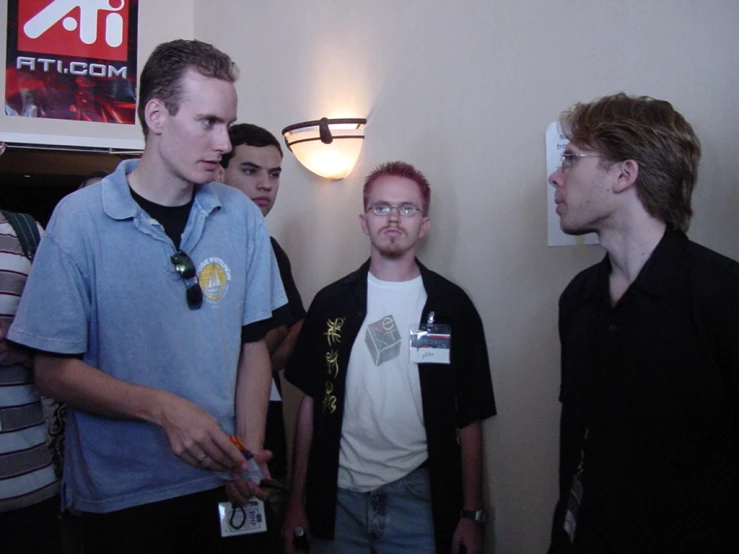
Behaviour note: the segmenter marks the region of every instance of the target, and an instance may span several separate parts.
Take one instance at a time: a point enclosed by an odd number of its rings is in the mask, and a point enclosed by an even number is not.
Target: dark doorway
[[[11,211],[29,213],[45,227],[56,205],[62,198],[76,189],[90,172],[97,170],[113,171],[121,160],[130,157],[116,154],[41,150],[29,149],[17,150],[9,147],[0,158],[0,208]]]

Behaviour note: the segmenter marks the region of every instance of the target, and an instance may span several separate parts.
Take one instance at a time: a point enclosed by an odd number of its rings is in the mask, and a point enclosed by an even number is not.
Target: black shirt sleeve
[[[306,314],[300,294],[295,284],[291,270],[291,264],[287,255],[276,240],[270,236],[271,242],[279,269],[280,275],[288,300],[289,309],[292,321],[286,325],[291,325],[304,318]]]
[[[251,323],[242,328],[242,342],[252,342],[262,339],[271,330],[284,325],[291,326],[304,318],[306,314],[301,297],[293,279],[289,258],[276,240],[270,236],[271,242],[279,270],[281,279],[288,299],[288,303],[273,311],[271,318]]]
[[[272,312],[272,317],[268,319],[253,322],[242,327],[242,343],[251,342],[255,342],[264,338],[269,331],[283,325],[290,325],[293,323],[287,303]]]
[[[463,293],[458,301],[458,311],[464,316],[458,319],[457,337],[452,340],[456,342],[457,354],[464,357],[463,361],[458,367],[458,401],[457,424],[461,428],[479,420],[494,416],[497,412],[493,390],[491,374],[485,337],[482,321],[474,305],[467,295]]]

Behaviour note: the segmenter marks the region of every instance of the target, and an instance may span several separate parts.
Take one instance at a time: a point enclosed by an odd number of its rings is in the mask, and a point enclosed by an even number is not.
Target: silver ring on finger
[[[197,463],[200,465],[201,464],[209,457],[207,453],[205,453],[197,459]]]

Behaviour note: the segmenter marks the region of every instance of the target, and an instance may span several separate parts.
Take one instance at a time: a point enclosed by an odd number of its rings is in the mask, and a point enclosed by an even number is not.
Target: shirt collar
[[[681,230],[667,230],[640,272],[635,282],[638,289],[654,296],[661,297],[668,296],[678,283],[678,279],[681,274],[679,270],[684,260],[684,253],[689,240]]]
[[[357,270],[346,277],[346,281],[350,283],[362,284],[366,284],[367,280],[367,276],[370,266],[370,259],[367,259]],[[424,285],[430,276],[430,271],[415,257],[415,261],[420,271]]]
[[[642,268],[635,281],[629,288],[658,297],[667,297],[678,283],[679,270],[688,241],[687,236],[681,231],[668,229]],[[596,278],[586,283],[585,298],[600,298],[605,297],[610,303],[609,280],[612,267],[608,253],[596,267]]]
[[[138,203],[131,196],[127,179],[127,175],[136,169],[141,160],[125,160],[119,164],[115,172],[103,180],[102,187],[103,208],[106,214],[113,219],[120,220],[134,218],[140,210]],[[213,182],[195,186],[195,199],[193,206],[209,215],[213,210],[223,207]]]

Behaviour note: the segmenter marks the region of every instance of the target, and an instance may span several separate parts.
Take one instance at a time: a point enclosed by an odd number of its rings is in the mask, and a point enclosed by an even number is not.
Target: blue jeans
[[[382,486],[372,491],[362,493],[339,488],[337,496],[335,533],[335,540],[327,540],[313,537],[310,554],[435,554],[435,544],[428,470],[422,467],[399,480]]]

